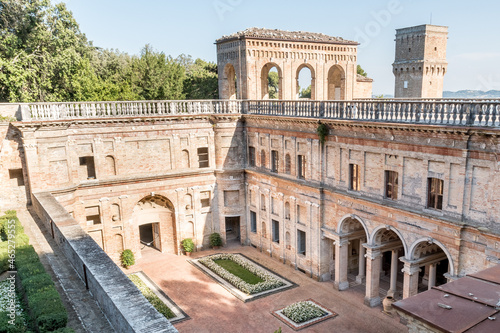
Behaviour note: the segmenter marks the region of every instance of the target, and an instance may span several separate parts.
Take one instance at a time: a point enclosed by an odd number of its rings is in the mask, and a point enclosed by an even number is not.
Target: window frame
[[[398,172],[390,170],[385,170],[384,174],[385,179],[384,184],[384,196],[389,199],[396,200],[398,199],[399,184],[398,176]]]
[[[280,231],[279,225],[279,221],[275,220],[272,220],[272,241],[275,243],[279,244],[280,242],[280,234],[279,229]]]
[[[301,254],[300,255],[306,256],[306,232],[299,229],[297,229],[297,254]]]
[[[253,211],[250,211],[250,231],[253,233],[257,233],[257,213]]]
[[[359,165],[357,164],[350,163],[349,166],[349,190],[358,191],[360,191],[360,174]]]
[[[427,208],[438,210],[442,210],[443,204],[444,181],[441,179],[432,177],[428,177],[427,198]]]
[[[199,168],[209,168],[210,165],[209,160],[209,151],[208,147],[199,147],[197,148],[197,152],[198,158]],[[200,151],[202,151],[203,150],[206,149],[206,153]],[[205,156],[206,156],[206,160],[201,158]],[[205,164],[206,162],[206,166]]]

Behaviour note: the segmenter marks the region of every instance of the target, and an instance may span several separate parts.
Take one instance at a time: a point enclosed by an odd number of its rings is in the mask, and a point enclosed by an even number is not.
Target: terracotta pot
[[[188,257],[190,257],[192,252],[185,252]]]
[[[393,313],[393,310],[392,303],[396,302],[392,296],[386,296],[383,301],[382,303],[383,305],[384,312],[389,313]]]
[[[215,250],[219,249],[219,246],[213,246],[214,251]]]

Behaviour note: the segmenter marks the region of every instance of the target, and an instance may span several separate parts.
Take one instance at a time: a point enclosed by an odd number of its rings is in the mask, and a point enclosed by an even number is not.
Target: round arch
[[[297,68],[295,75],[295,83],[296,81],[295,88],[295,92],[294,96],[298,96],[300,87],[299,84],[299,75],[301,70],[307,67],[310,70],[311,74],[311,100],[315,100],[316,98],[316,77],[314,67],[308,63],[301,63]]]
[[[237,99],[237,80],[236,71],[233,65],[229,63],[224,67],[223,75],[222,88],[222,98],[225,99]]]
[[[134,227],[137,228],[135,233],[137,238],[136,241],[142,250],[145,246],[149,246],[163,252],[176,254],[178,246],[177,241],[177,235],[174,206],[170,200],[164,196],[156,194],[152,194],[144,197],[137,202],[133,209],[132,219]]]
[[[408,247],[404,238],[400,231],[393,227],[394,226],[380,226],[374,229],[369,239],[368,244],[372,246],[376,245],[375,240],[377,236],[377,234],[383,230],[389,230],[394,232],[398,237],[401,240],[405,254],[405,258],[409,252],[408,251]]]
[[[416,250],[419,245],[423,243],[427,243],[430,245],[437,245],[444,253],[447,257],[449,264],[450,271],[450,275],[454,276],[455,274],[455,269],[451,254],[443,244],[437,240],[434,239],[430,237],[421,237],[423,238],[418,239],[414,242],[412,244],[409,250],[409,254],[407,259],[412,260],[417,259],[415,255]]]
[[[269,62],[264,65],[261,70],[261,98],[264,99],[269,99],[269,89],[268,78],[270,71],[272,68],[276,68],[278,73],[278,99],[283,99],[282,91],[283,83],[283,78],[282,71],[281,67],[277,64],[273,62]]]
[[[327,78],[328,90],[328,100],[345,100],[345,72],[342,66],[338,65],[334,65],[329,69]]]
[[[342,217],[337,227],[337,233],[340,234],[344,225],[344,223],[348,222],[350,218],[351,219],[354,220],[360,223],[364,230],[368,241],[369,237],[369,233],[366,224],[361,218],[354,214],[347,214]]]

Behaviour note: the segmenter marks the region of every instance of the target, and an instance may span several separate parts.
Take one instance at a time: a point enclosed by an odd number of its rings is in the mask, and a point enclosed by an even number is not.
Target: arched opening
[[[289,219],[288,220],[290,219],[290,204],[289,202],[285,202],[285,219]]]
[[[174,208],[171,202],[166,198],[160,195],[149,195],[140,200],[134,208],[132,217],[134,225],[138,228],[138,237],[137,241],[141,250],[151,248],[164,252],[177,254],[177,237],[175,223],[175,217]]]
[[[223,77],[222,98],[225,99],[237,99],[237,78],[235,69],[233,65],[231,64],[227,64],[224,69]]]
[[[112,204],[111,207],[111,214],[112,220],[113,222],[117,222],[121,221],[121,215],[120,208],[118,204]]]
[[[193,205],[192,198],[191,194],[185,194],[184,197],[184,202],[185,208],[186,210],[190,210],[193,209]]]
[[[361,283],[365,280],[366,269],[365,254],[365,249],[363,245],[367,242],[368,236],[361,220],[353,216],[347,216],[339,223],[338,230],[339,239],[334,242],[331,240],[325,245],[329,247],[328,264],[331,276],[335,278],[335,285],[339,291],[349,288],[349,280]]]
[[[124,251],[124,247],[123,236],[120,234],[116,234],[114,237],[115,248],[116,252],[117,253],[122,254],[120,253]]]
[[[285,235],[285,245],[287,250],[290,250],[291,248],[291,237],[290,232],[287,231]]]
[[[188,221],[185,226],[184,231],[184,235],[183,239],[190,238],[194,240],[195,236],[194,231],[194,225],[193,221]]]
[[[401,299],[403,295],[403,278],[402,269],[404,265],[398,258],[405,256],[405,247],[403,241],[393,227],[387,227],[376,230],[373,236],[369,257],[370,257],[370,276],[367,276],[367,290],[365,300],[369,300],[371,306],[380,302],[380,295],[393,297],[395,299]]]
[[[105,174],[108,175],[116,175],[116,169],[115,160],[113,156],[106,156],[105,159]]]
[[[295,93],[296,99],[312,99],[312,100],[316,99],[315,92],[315,76],[314,69],[310,65],[305,63],[299,66],[296,73],[296,91]]]
[[[181,151],[181,168],[188,169],[186,168],[190,168],[190,160],[189,151],[185,149]]]
[[[282,74],[281,70],[279,66],[273,63],[269,63],[264,65],[261,71],[261,99],[282,99]]]
[[[328,73],[328,100],[345,100],[345,75],[344,71],[342,67],[338,65],[333,65],[330,69]]]
[[[418,289],[409,291],[411,295],[430,289],[435,286],[438,286],[447,283],[446,274],[453,274],[452,270],[451,259],[445,251],[445,248],[432,239],[419,240],[413,247],[411,253],[412,265],[420,267],[420,271],[418,275],[418,282],[414,282]],[[409,286],[414,288],[416,286]]]

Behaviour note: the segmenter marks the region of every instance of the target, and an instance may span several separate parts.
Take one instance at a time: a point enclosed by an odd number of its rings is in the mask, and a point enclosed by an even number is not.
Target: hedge
[[[13,219],[16,221],[15,228],[16,254],[15,263],[22,288],[21,294],[24,294],[28,304],[30,318],[30,322],[37,327],[38,331],[42,333],[49,332],[70,333],[75,331],[66,327],[68,316],[60,297],[50,276],[46,271],[33,247],[29,243],[29,239],[24,230],[17,217],[15,211],[7,211],[5,216],[0,217],[0,232],[2,239],[7,239],[7,230],[8,221]],[[0,242],[0,271],[7,270],[8,266],[8,259],[6,242]],[[28,332],[25,326],[13,328],[10,324],[4,332],[4,318],[3,313],[0,313],[0,333],[5,332]]]

